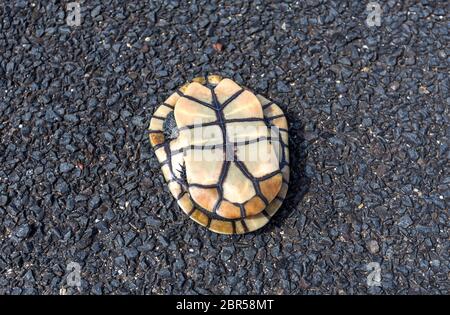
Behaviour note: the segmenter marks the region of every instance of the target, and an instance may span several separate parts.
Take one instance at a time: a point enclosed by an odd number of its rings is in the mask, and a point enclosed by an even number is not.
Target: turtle
[[[222,234],[242,234],[255,231],[265,225],[281,206],[287,193],[290,173],[289,162],[288,129],[287,119],[279,106],[273,102],[228,78],[224,78],[219,75],[209,75],[195,78],[181,86],[162,103],[157,108],[150,121],[149,130],[149,138],[169,189],[183,212],[196,222],[214,232]],[[176,121],[176,136],[170,139],[165,134],[169,115]]]

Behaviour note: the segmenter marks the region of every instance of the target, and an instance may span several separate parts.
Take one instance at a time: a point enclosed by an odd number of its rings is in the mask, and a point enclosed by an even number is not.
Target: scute
[[[192,213],[190,217],[195,221],[200,224],[204,226],[207,226],[209,221],[210,220],[208,216],[201,211],[197,209],[195,209],[193,213]]]
[[[222,200],[222,201],[219,206],[216,213],[220,216],[227,219],[236,219],[241,217],[241,211],[240,207],[237,206],[230,202],[226,200]]]
[[[237,158],[244,163],[248,170],[254,177],[258,178],[279,170],[279,161],[274,152],[272,145],[266,140],[257,142],[242,146],[237,147]]]
[[[180,142],[182,142],[186,147],[190,145],[207,145],[209,146],[223,144],[223,133],[221,129],[218,125],[207,125],[209,126],[202,127],[200,132],[198,128],[190,128],[181,130],[179,136]]]
[[[234,162],[231,162],[228,172],[222,186],[225,198],[229,201],[237,203],[244,203],[255,195],[255,189],[253,184],[251,180],[244,175],[242,171],[238,168]]]
[[[195,124],[213,122],[217,118],[214,110],[201,104],[202,103],[212,104],[212,95],[211,90],[199,83],[195,82],[188,85],[182,97],[179,97],[175,105],[174,115],[178,128]],[[196,99],[197,101],[193,100],[192,98]]]
[[[226,221],[213,219],[210,224],[209,229],[215,232],[225,234],[233,234],[233,223],[230,221]]]
[[[201,151],[197,150],[191,150],[186,153],[184,158],[186,170],[187,181],[191,184],[212,185],[218,184],[222,168],[224,163],[221,159],[223,154],[223,153],[218,150],[214,150],[207,153],[211,160],[203,160],[198,157],[205,158],[205,153]]]
[[[184,193],[178,201],[178,204],[183,211],[184,212],[189,215],[193,210],[194,206],[192,201],[188,193]]]
[[[184,95],[188,96],[193,97],[203,102],[210,104],[212,103],[212,94],[210,89],[209,89],[203,85],[197,82],[192,82],[194,83],[189,84],[185,92],[184,91]]]
[[[161,131],[160,133],[150,133],[150,143],[154,146],[162,144],[164,141],[164,135]],[[162,127],[161,128],[162,130]]]
[[[219,200],[219,196],[218,192],[216,188],[208,188],[190,187],[189,190],[191,197],[194,201],[197,204],[204,209],[211,211]]]
[[[276,196],[280,190],[282,183],[282,175],[283,174],[279,173],[259,183],[260,187],[262,193],[268,202],[272,201]]]
[[[229,79],[224,79],[220,81],[220,82],[214,89],[215,93],[217,96],[218,101],[222,104],[226,102],[230,97],[241,90],[242,88],[237,84],[233,81]]]
[[[226,123],[226,132],[228,140],[233,143],[237,142],[254,141],[259,138],[268,137],[269,135],[267,127],[263,121],[243,121],[239,122],[234,122]]]
[[[249,231],[249,232],[258,229],[264,225],[268,222],[268,219],[264,214],[260,213],[250,218],[245,219],[244,221]]]
[[[211,109],[201,105],[189,99],[185,98],[181,98],[177,103],[175,111],[175,118],[179,127],[187,126],[196,124],[207,123],[216,121],[216,117],[215,112]]]
[[[254,94],[249,91],[243,91],[243,92],[223,108],[223,112],[226,119],[233,119],[256,118],[263,118],[263,113],[260,102]]]
[[[264,202],[260,197],[256,196],[246,202],[245,207],[245,215],[249,217],[257,214],[264,210],[265,206],[266,206]]]

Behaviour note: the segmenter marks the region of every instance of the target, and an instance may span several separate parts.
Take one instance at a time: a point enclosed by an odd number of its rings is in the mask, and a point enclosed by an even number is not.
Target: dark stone
[[[124,252],[125,256],[129,259],[134,259],[138,256],[139,252],[134,248],[128,248],[124,250]]]
[[[88,204],[90,209],[94,209],[98,208],[101,204],[101,200],[100,196],[96,195],[95,195],[89,200]]]
[[[378,253],[379,249],[379,246],[377,241],[373,240],[372,240],[368,242],[367,247],[370,253],[374,254]]]
[[[69,190],[69,185],[64,181],[65,180],[59,179],[55,187],[56,191],[62,194],[66,194]]]
[[[0,206],[5,206],[7,204],[8,200],[8,196],[6,195],[0,195]]]
[[[398,225],[404,228],[408,228],[413,222],[410,216],[409,215],[405,215],[401,217],[398,223]]]
[[[29,235],[31,231],[31,228],[29,224],[23,224],[16,228],[14,234],[17,238],[22,239],[27,238]]]
[[[283,93],[287,93],[291,91],[290,87],[281,81],[278,81],[277,84],[277,89],[278,91]]]

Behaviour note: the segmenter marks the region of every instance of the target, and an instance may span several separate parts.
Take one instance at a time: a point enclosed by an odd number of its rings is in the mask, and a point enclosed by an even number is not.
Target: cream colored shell
[[[209,76],[205,78],[197,78],[182,87],[168,98],[155,112],[150,123],[150,141],[161,164],[162,172],[181,209],[195,221],[215,232],[225,234],[239,234],[253,231],[265,225],[280,207],[287,193],[289,173],[288,126],[282,110],[275,104],[263,97],[241,87],[233,81],[216,76]],[[179,132],[178,138],[165,142],[162,125],[168,114],[173,111]]]

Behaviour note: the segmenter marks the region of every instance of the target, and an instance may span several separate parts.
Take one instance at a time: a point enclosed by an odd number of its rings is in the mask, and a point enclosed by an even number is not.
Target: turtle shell
[[[176,199],[181,209],[195,221],[215,232],[226,234],[239,234],[253,231],[265,225],[280,207],[287,192],[289,177],[288,128],[286,119],[280,107],[261,96],[253,94],[250,90],[241,87],[232,80],[213,75],[205,78],[197,78],[183,86],[166,100],[155,112],[150,123],[150,141],[161,164],[162,171],[171,192]],[[163,131],[165,118],[173,111],[178,131],[178,138],[165,140]]]

